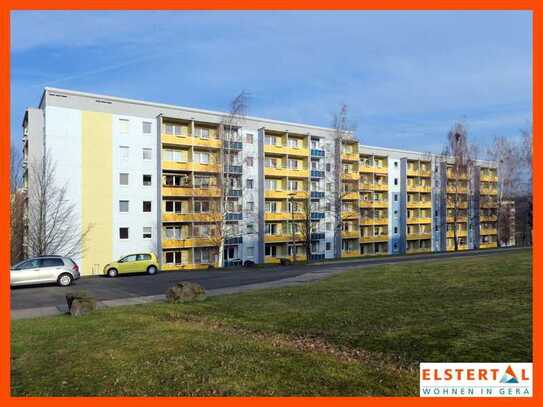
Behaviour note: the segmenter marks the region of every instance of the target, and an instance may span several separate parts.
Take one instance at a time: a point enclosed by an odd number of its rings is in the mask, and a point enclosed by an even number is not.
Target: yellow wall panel
[[[101,273],[104,266],[112,260],[112,226],[113,222],[112,203],[112,119],[110,114],[95,112],[83,112],[82,119],[82,200],[81,204],[82,210],[82,222],[83,230],[90,225],[90,231],[85,244],[86,249],[83,255],[82,266],[83,274],[88,275]]]

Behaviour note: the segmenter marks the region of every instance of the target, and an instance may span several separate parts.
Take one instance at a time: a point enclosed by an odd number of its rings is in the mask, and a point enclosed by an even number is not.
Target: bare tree
[[[517,244],[528,246],[532,244],[533,209],[532,198],[532,158],[533,148],[532,144],[533,134],[531,124],[528,128],[521,130],[521,135],[519,149],[519,166],[521,167],[519,185],[515,202],[516,221],[515,225],[516,229],[516,233],[515,240]]]
[[[217,226],[214,238],[218,244],[218,267],[223,267],[224,263],[225,240],[239,236],[239,230],[237,231],[227,223],[240,220],[235,218],[234,213],[242,213],[241,196],[233,196],[232,189],[234,185],[238,185],[239,189],[242,189],[242,179],[241,175],[242,163],[240,159],[241,149],[236,147],[236,143],[241,143],[241,125],[247,116],[249,93],[244,90],[231,101],[229,112],[224,118],[220,127],[220,138],[222,142],[221,156],[220,161],[222,165],[220,178],[222,194],[221,199],[221,204],[222,216],[220,222]]]
[[[19,151],[11,146],[10,165],[10,258],[11,264],[17,263],[24,259],[25,255],[24,246],[24,235],[25,227],[24,223],[25,199],[25,192],[23,189],[23,163],[22,156]]]
[[[454,179],[454,183],[451,192],[447,191],[447,197],[452,196],[452,199],[447,199],[447,207],[452,203],[453,225],[454,251],[458,251],[459,247],[458,228],[458,221],[460,214],[464,213],[466,208],[461,208],[464,206],[463,202],[469,202],[469,199],[461,199],[468,196],[464,186],[468,187],[467,182],[472,174],[475,162],[476,150],[474,146],[469,144],[467,130],[463,124],[458,121],[448,133],[447,138],[447,142],[443,154],[452,159],[452,163],[449,163],[448,167],[451,171],[450,178]],[[460,182],[464,177],[466,182]],[[447,183],[447,189],[449,189],[449,180]]]
[[[342,155],[345,142],[354,140],[353,134],[354,126],[349,122],[348,113],[348,108],[345,103],[340,106],[339,112],[334,115],[333,123],[334,133],[334,169],[333,173],[334,181],[334,190],[329,193],[328,200],[334,209],[333,213],[334,219],[334,249],[336,258],[341,258],[342,254],[342,232],[343,228],[342,207],[343,199],[348,192],[343,189],[343,176],[345,172],[343,166]]]
[[[496,136],[488,150],[488,155],[491,160],[495,161],[497,165],[498,181],[497,208],[497,214],[498,246],[503,242],[507,242],[512,232],[512,221],[514,221],[510,213],[510,206],[508,202],[516,195],[519,190],[521,171],[521,148],[514,140],[501,136]]]
[[[69,257],[79,257],[84,251],[86,238],[92,226],[90,225],[82,229],[78,227],[79,220],[77,218],[74,204],[68,201],[67,185],[58,185],[56,177],[56,164],[52,158],[50,152],[46,150],[40,162],[31,162],[29,167],[28,212],[28,224],[26,242],[29,254],[34,256],[45,255],[61,255]]]

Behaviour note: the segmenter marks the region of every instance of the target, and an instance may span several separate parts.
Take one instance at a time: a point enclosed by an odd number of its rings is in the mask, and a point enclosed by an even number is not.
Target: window
[[[394,178],[394,185],[398,185],[398,179],[396,178]]]
[[[127,173],[120,173],[119,176],[119,184],[122,185],[128,185],[129,183],[129,174]]]
[[[128,160],[129,158],[129,147],[127,146],[120,146],[120,159],[123,160]]]
[[[194,162],[202,164],[209,164],[210,159],[210,155],[208,152],[196,151],[194,153]]]
[[[151,160],[152,158],[152,149],[150,148],[143,148],[143,160]]]
[[[209,139],[210,134],[210,130],[211,129],[198,127],[199,128],[195,128],[195,132],[197,137],[204,139]]]
[[[151,186],[152,184],[152,175],[144,174],[143,177],[143,186]]]
[[[247,211],[251,212],[254,211],[254,202],[250,201],[251,202],[247,202],[246,207]]]
[[[248,167],[253,167],[254,162],[253,157],[247,157],[246,159],[246,163]]]
[[[396,161],[394,161],[394,167],[398,168],[396,167],[398,167],[398,162]]]
[[[182,150],[164,149],[163,151],[163,155],[162,160],[165,161],[187,162],[188,158],[188,151],[186,150]]]
[[[326,172],[330,172],[331,170],[331,165],[332,164],[328,163],[326,165]]]
[[[330,231],[332,230],[332,226],[331,222],[326,222],[326,231]]]
[[[152,134],[151,133],[151,127],[152,123],[150,122],[144,122],[146,121],[142,122],[142,133],[146,135]]]
[[[151,212],[152,210],[152,202],[150,201],[143,201],[143,212]]]
[[[123,135],[127,135],[129,132],[129,120],[125,119],[119,119],[119,132]]]
[[[254,247],[248,247],[247,250],[246,256],[249,257],[254,257]]]
[[[180,201],[165,201],[165,211],[168,212],[173,213],[171,212],[180,213],[182,212],[182,202]]]
[[[62,259],[56,258],[43,258],[45,259],[41,259],[41,267],[60,267],[64,266]]]
[[[397,234],[398,232],[398,227],[394,227],[394,234]]]
[[[152,237],[152,227],[143,227],[143,236],[141,236],[145,239],[151,239]],[[142,259],[137,259],[140,260],[144,260]]]
[[[127,200],[120,200],[119,203],[119,211],[124,213],[129,212],[129,201]]]
[[[247,224],[247,233],[251,233],[249,234],[255,233],[255,225],[253,224]]]
[[[394,201],[398,201],[398,194],[394,194]]]
[[[170,251],[164,252],[165,262],[165,263],[170,264],[181,264],[182,260],[182,258],[181,251],[177,250],[178,251]]]
[[[250,133],[249,132],[246,136],[246,142],[249,144],[253,144],[254,140],[254,135]]]
[[[294,169],[294,170],[298,169],[298,160],[289,158],[288,161],[288,169]]]
[[[254,182],[253,179],[247,179],[246,182],[247,189],[253,189]]]
[[[208,201],[194,201],[194,212],[197,213],[202,213],[209,212],[210,210],[210,202]]]
[[[119,228],[119,238],[122,239],[128,239],[129,237],[129,228],[127,227],[123,227]]]
[[[267,256],[271,256],[276,257],[277,255],[277,246],[273,245],[266,245],[265,248],[265,255]]]
[[[326,251],[331,250],[331,244],[330,242],[326,242],[326,250],[328,250]]]
[[[298,148],[299,144],[298,139],[296,138],[288,138],[288,147],[294,148]]]

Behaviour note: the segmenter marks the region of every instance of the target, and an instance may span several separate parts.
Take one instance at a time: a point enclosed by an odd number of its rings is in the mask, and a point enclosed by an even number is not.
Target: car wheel
[[[157,273],[157,268],[154,266],[149,266],[147,270],[147,273],[151,275],[153,275]]]
[[[64,287],[70,286],[73,280],[73,278],[70,274],[66,273],[64,273],[60,275],[57,280],[58,285]]]
[[[118,273],[118,271],[114,268],[112,268],[108,270],[107,274],[108,276],[114,278],[112,277],[117,277]]]

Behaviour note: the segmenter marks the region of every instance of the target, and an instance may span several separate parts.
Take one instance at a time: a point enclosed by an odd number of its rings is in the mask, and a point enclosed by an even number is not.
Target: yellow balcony
[[[497,233],[497,229],[495,228],[481,228],[480,231],[480,235],[496,235]]]
[[[458,237],[467,237],[467,234],[468,236],[467,230],[457,230],[456,235]],[[447,231],[447,237],[452,238],[454,238],[454,231],[450,230],[451,231]]]
[[[360,201],[360,207],[363,208],[387,208],[388,206],[388,200],[373,201],[361,200]]]
[[[358,239],[360,236],[359,231],[357,230],[355,231],[342,231],[341,236],[345,239],[350,239],[354,238]]]
[[[272,235],[270,234],[266,234],[264,238],[265,243],[271,243],[288,242],[292,242],[293,235],[285,233],[281,233],[279,234]],[[294,238],[296,242],[298,242],[303,241],[303,237],[302,235],[298,233],[299,234],[295,234]]]
[[[306,145],[298,148],[294,147],[289,147],[281,145],[264,145],[264,151],[265,153],[285,155],[295,156],[308,157],[309,155],[309,150]]]
[[[162,248],[165,249],[188,248],[193,247],[203,247],[216,246],[220,243],[218,239],[197,237],[191,237],[193,238],[179,239],[181,240],[171,239],[166,239],[162,241]]]
[[[452,185],[448,185],[447,188],[447,192],[450,193],[455,193],[464,194],[468,192],[468,191],[467,187],[457,187]]]
[[[164,134],[160,137],[163,144],[173,145],[188,146],[199,146],[209,148],[221,148],[222,144],[221,140],[214,138],[206,139],[197,138],[189,136],[178,136],[172,135]]]
[[[186,171],[209,172],[215,173],[219,172],[220,166],[217,164],[200,164],[188,162],[184,163],[185,162],[163,161],[162,164],[162,170]]]
[[[308,178],[310,172],[306,169],[298,169],[278,168],[264,168],[264,175],[267,176],[292,177],[290,178]]]
[[[343,201],[344,200],[357,200],[360,198],[358,192],[344,192],[341,197]]]
[[[480,190],[480,194],[485,195],[497,195],[498,191],[497,192],[497,188],[481,188]]]
[[[295,220],[304,220],[306,217],[304,213],[300,212],[295,212],[291,213],[287,212],[274,212],[276,213],[269,212],[265,212],[264,216],[264,220],[267,221],[290,221],[294,219]]]
[[[494,201],[490,202],[485,202],[481,201],[480,204],[480,208],[490,209],[495,208],[497,208],[497,202]]]
[[[431,237],[432,237],[430,232],[426,233],[417,233],[407,234],[407,240],[420,240],[431,239]]]
[[[382,183],[366,183],[360,182],[359,186],[361,190],[381,191],[388,191],[388,184]]]
[[[432,202],[430,201],[408,201],[407,204],[407,208],[431,208],[432,206]]]
[[[388,224],[388,218],[386,217],[370,218],[366,218],[362,217],[360,220],[360,224],[365,225],[383,225]]]
[[[356,257],[361,255],[360,251],[354,250],[350,251],[342,251],[341,253],[341,257],[344,258],[352,257]]]
[[[468,245],[466,244],[458,244],[458,250],[461,251],[468,250]],[[447,247],[447,251],[454,251],[454,244],[448,244]]]
[[[356,153],[342,153],[341,156],[342,161],[357,162],[359,161],[359,155]]]
[[[360,214],[356,211],[342,211],[341,214],[342,219],[351,219],[355,218],[358,219],[359,215]]]
[[[468,220],[467,216],[457,216],[456,218],[456,222],[459,223],[464,223],[468,221]],[[455,221],[453,216],[448,216],[446,219],[448,223],[454,223]]]
[[[430,169],[416,168],[411,167],[411,169],[408,165],[406,172],[407,176],[426,177],[430,178],[432,175],[432,173]]]
[[[266,191],[265,192],[265,198],[270,199],[287,199],[291,198],[298,199],[307,199],[308,193],[305,191],[296,191],[296,192],[285,190],[278,190],[274,191],[268,190]]]
[[[430,217],[408,217],[407,219],[407,223],[410,224],[429,224],[432,222],[432,218]]]
[[[425,193],[430,192],[432,191],[432,187],[427,185],[407,185],[406,189],[408,193],[409,192],[420,192]]]
[[[464,201],[456,203],[452,202],[447,202],[447,208],[454,209],[455,207],[461,209],[467,209],[468,207],[468,203]]]
[[[479,248],[481,249],[496,248],[497,246],[497,242],[488,242],[486,243],[480,243]]]
[[[359,168],[359,172],[367,173],[386,174],[388,173],[388,167],[369,166],[361,164],[360,164]]]
[[[351,172],[353,173],[343,173],[342,176],[342,180],[357,180],[359,179],[359,175],[360,174],[356,173]]]
[[[497,178],[498,179],[496,175],[485,175],[481,174],[480,177],[480,181],[489,182],[497,182]]]
[[[162,187],[162,195],[170,197],[192,197],[190,196],[199,197],[221,197],[221,190],[215,187],[205,188],[178,187],[177,187]]]
[[[480,222],[495,222],[497,221],[497,217],[496,215],[492,215],[490,216],[480,216]]]
[[[384,242],[388,241],[388,234],[382,234],[378,235],[366,236],[361,236],[361,239],[360,239],[362,243],[379,242]]]
[[[164,213],[162,217],[162,222],[216,222],[222,219],[222,214],[218,212],[210,212],[208,213],[183,213],[185,214],[177,213]]]

